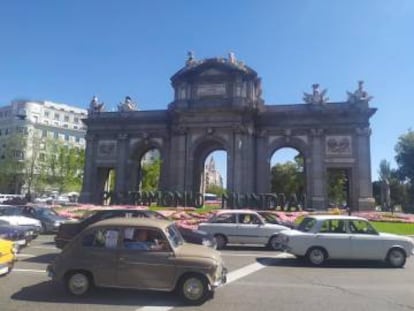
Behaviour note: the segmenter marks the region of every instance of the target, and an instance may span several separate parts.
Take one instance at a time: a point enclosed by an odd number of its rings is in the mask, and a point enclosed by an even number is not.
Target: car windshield
[[[49,216],[58,216],[58,212],[57,214],[53,209],[46,208],[42,208],[44,209],[38,209],[37,211],[40,216],[48,217]]]
[[[173,247],[177,247],[183,244],[184,242],[184,240],[181,235],[176,226],[174,224],[167,227],[166,232],[168,238],[170,242]]]
[[[308,217],[307,217],[303,219],[297,227],[296,230],[304,232],[307,232],[311,230],[315,224],[316,223],[316,219]]]
[[[277,215],[272,213],[261,213],[260,215],[264,220],[267,223],[278,224],[280,221]]]

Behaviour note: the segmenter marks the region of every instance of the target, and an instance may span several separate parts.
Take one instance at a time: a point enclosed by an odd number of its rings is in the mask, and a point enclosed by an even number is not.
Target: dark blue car
[[[29,245],[33,238],[33,229],[19,226],[10,225],[7,221],[1,220],[0,221],[0,238],[11,241],[15,242],[15,244],[17,244],[19,248]]]

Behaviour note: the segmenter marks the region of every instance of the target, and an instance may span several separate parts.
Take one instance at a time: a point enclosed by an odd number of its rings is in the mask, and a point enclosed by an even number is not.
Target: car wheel
[[[184,277],[180,282],[179,287],[180,295],[187,304],[198,305],[204,302],[208,297],[209,291],[210,293],[208,283],[204,276],[199,275],[195,274],[191,274]]]
[[[218,234],[214,236],[215,240],[216,240],[217,248],[218,249],[222,249],[226,246],[227,242],[226,238],[224,238],[226,237],[220,234]]]
[[[390,250],[387,256],[387,261],[391,267],[399,268],[404,266],[406,261],[406,255],[403,250],[396,248]]]
[[[273,250],[281,250],[282,248],[282,246],[279,240],[279,236],[275,236],[271,237],[268,243],[268,247]]]
[[[313,265],[318,266],[322,265],[325,261],[327,257],[326,251],[323,249],[319,247],[316,247],[309,249],[306,256],[309,262]]]
[[[75,296],[82,296],[84,295],[90,290],[92,283],[90,278],[89,275],[84,272],[75,272],[70,274],[67,278],[66,283],[66,287],[70,294],[74,295]]]

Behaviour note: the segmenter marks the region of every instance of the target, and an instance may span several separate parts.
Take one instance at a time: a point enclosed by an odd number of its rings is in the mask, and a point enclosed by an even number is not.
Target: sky
[[[104,101],[107,110],[112,110],[127,95],[132,97],[141,110],[166,109],[173,96],[169,78],[184,65],[189,49],[195,53],[196,58],[225,57],[231,51],[262,77],[263,97],[267,104],[287,104],[302,103],[303,92],[311,92],[311,83],[319,83],[333,103],[346,100],[346,91],[355,91],[358,80],[364,80],[366,91],[375,98],[369,104],[379,109],[371,119],[371,155],[373,180],[377,179],[379,163],[384,158],[396,169],[394,148],[399,136],[414,128],[414,1],[410,0],[278,0],[227,0],[172,1],[142,0],[38,0],[34,1],[14,0],[0,0],[0,107],[15,99],[48,100],[86,108],[94,94]],[[224,161],[217,160],[220,171],[224,169]]]

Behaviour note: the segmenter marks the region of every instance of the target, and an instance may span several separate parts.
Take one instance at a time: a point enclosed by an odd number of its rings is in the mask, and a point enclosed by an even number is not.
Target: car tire
[[[217,247],[215,247],[219,250],[222,249],[226,246],[227,242],[227,240],[225,236],[220,234],[218,234],[214,236],[214,237],[216,241]]]
[[[66,278],[66,288],[68,292],[72,295],[77,296],[84,296],[88,293],[92,286],[92,280],[89,274],[85,272],[81,271],[77,271],[69,274]]]
[[[204,276],[196,274],[188,274],[181,279],[178,286],[179,293],[181,297],[186,304],[193,305],[200,305],[208,299],[210,293],[209,286],[208,282]]]
[[[406,261],[406,255],[404,251],[398,248],[393,248],[388,252],[387,259],[388,264],[392,267],[396,268],[400,268],[404,266]]]
[[[326,260],[327,258],[327,254],[325,250],[323,248],[319,247],[313,247],[309,249],[306,255],[306,257],[309,263],[315,266],[319,266],[323,264]]]
[[[277,236],[272,236],[269,240],[268,244],[268,248],[272,250],[278,251],[282,250],[282,246],[280,242],[279,241],[279,236],[275,235]]]

